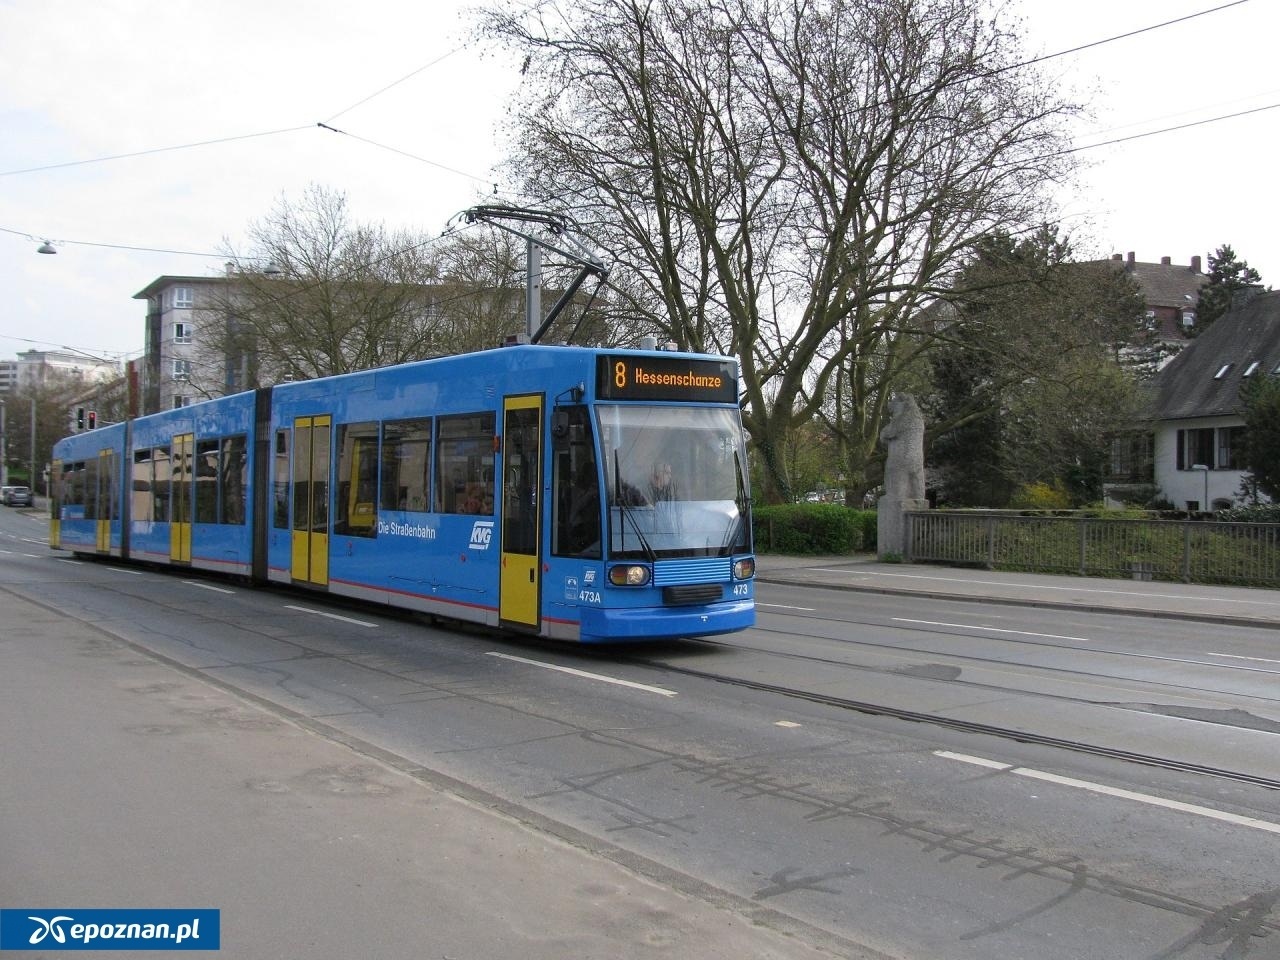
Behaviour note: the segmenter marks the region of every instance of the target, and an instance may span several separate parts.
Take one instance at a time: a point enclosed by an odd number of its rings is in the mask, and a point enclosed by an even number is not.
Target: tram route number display
[[[597,358],[597,397],[606,400],[657,400],[722,403],[737,403],[737,366],[733,361],[604,355]]]

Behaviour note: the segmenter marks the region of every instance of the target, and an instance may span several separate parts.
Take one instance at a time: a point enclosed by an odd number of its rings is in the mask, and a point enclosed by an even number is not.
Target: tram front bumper
[[[696,606],[680,607],[649,607],[602,609],[586,608],[581,611],[580,638],[582,642],[604,643],[706,636],[733,632],[751,627],[755,621],[754,601],[749,599]]]

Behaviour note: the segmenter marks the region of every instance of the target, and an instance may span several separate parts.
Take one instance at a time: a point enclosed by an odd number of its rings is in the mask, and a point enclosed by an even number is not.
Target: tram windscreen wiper
[[[719,552],[719,556],[727,556],[732,554],[737,543],[738,532],[742,526],[746,515],[748,507],[741,463],[738,453],[735,449],[734,454],[736,487],[735,502],[738,512],[730,526]]]
[[[656,563],[657,557],[640,528],[639,524],[629,511],[626,502],[626,497],[622,483],[617,448],[614,452],[615,479],[614,498],[619,510],[619,515],[630,523],[649,562]],[[625,553],[625,524],[622,524],[620,548]]]

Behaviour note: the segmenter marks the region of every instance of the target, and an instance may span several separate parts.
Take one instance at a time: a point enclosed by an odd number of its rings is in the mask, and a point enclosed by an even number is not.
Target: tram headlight
[[[620,565],[610,567],[609,579],[612,584],[618,586],[642,586],[648,583],[650,579],[650,573],[649,568],[643,565]]]
[[[753,558],[745,558],[735,562],[733,566],[733,575],[735,579],[742,580],[749,579],[754,576],[755,570],[755,562]]]

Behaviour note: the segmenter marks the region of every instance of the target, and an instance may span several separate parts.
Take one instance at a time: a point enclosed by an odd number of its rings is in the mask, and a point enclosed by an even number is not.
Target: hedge
[[[755,550],[761,553],[773,552],[791,554],[845,554],[875,548],[877,539],[876,512],[871,510],[855,510],[837,504],[802,503],[798,504],[755,507],[752,513]]]

